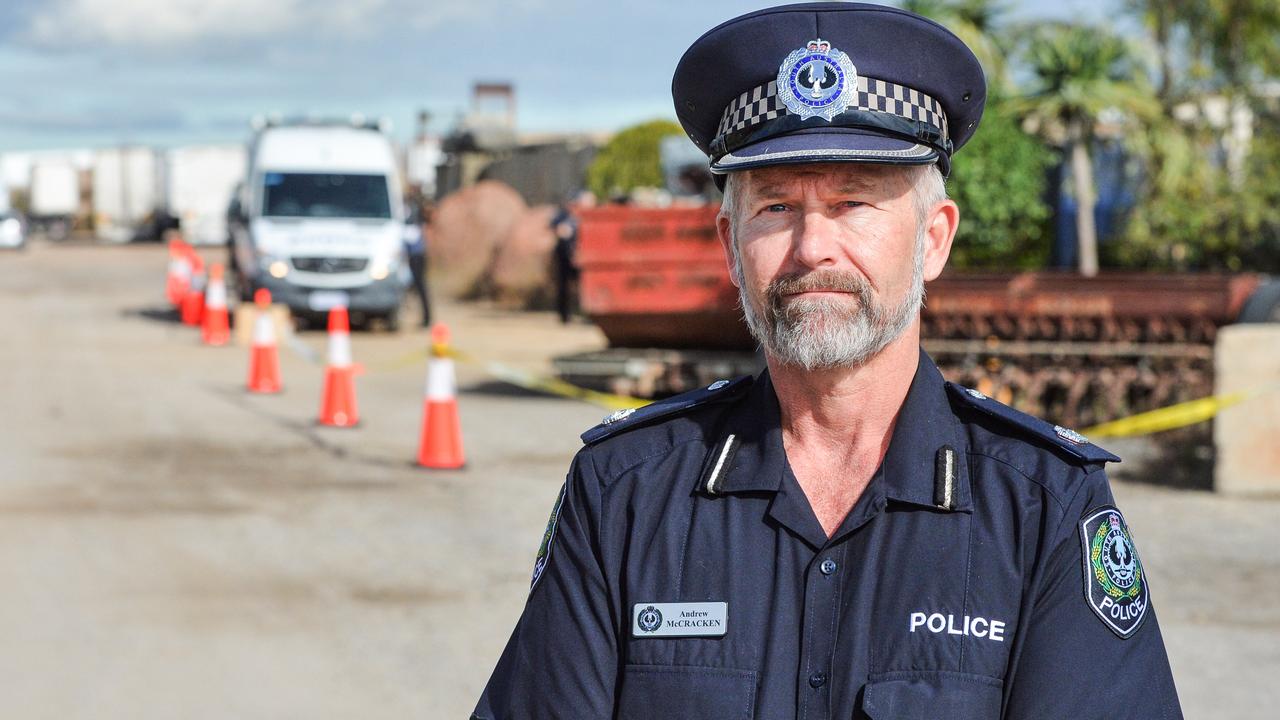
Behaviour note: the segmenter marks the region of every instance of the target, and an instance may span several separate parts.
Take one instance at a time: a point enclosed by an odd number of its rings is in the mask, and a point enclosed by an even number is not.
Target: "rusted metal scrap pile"
[[[1068,273],[1041,273],[974,275],[949,274],[928,285],[923,332],[926,346],[948,378],[976,388],[1022,410],[1069,425],[1085,426],[1213,393],[1213,343],[1219,327],[1237,321],[1243,307],[1263,279],[1256,275],[1193,275],[1107,274],[1087,280]]]

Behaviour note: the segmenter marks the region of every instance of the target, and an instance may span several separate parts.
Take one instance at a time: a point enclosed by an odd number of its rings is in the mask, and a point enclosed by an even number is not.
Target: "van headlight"
[[[375,260],[370,267],[370,275],[373,280],[384,280],[389,276],[395,265],[385,260]]]
[[[285,259],[266,252],[259,251],[257,255],[259,266],[271,276],[278,279],[284,278],[289,273],[289,267],[288,263]]]

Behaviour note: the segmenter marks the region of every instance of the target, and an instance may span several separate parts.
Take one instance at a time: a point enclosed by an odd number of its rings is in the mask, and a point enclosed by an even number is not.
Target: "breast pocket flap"
[[[688,666],[647,666],[629,665],[625,667],[620,691],[618,720],[652,720],[657,717],[666,720],[749,720],[753,719],[757,676],[756,671]]]
[[[965,673],[938,671],[908,671],[872,675],[864,689],[863,710],[871,720],[935,720],[942,717],[951,720],[997,720],[1000,714],[1002,698],[1002,683],[999,679]]]

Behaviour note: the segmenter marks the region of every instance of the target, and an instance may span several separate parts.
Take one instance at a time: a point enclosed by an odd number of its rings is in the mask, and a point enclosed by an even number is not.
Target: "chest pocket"
[[[983,528],[966,512],[940,513],[906,509],[890,510],[876,530],[879,534],[864,556],[856,560],[863,569],[859,582],[874,588],[872,604],[870,674],[917,670],[964,672],[980,676],[1002,677],[1014,639],[1023,581],[1008,543],[998,538],[982,538]]]
[[[707,667],[627,665],[624,669],[619,699],[618,720],[739,720],[753,720],[757,673],[752,671]]]
[[[943,717],[949,720],[997,720],[1000,716],[1002,697],[1002,682],[994,678],[964,673],[941,671],[907,671],[872,675],[864,689],[862,708],[869,720],[936,720]]]

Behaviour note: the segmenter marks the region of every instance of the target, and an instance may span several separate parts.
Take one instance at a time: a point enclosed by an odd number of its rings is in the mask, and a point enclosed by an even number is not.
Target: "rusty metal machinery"
[[[925,346],[949,379],[975,388],[1019,409],[1069,425],[1084,426],[1213,394],[1213,344],[1219,327],[1240,320],[1242,309],[1264,280],[1259,275],[1162,275],[1119,273],[1085,279],[1073,274],[1044,272],[1017,274],[949,274],[928,285],[922,332]]]

